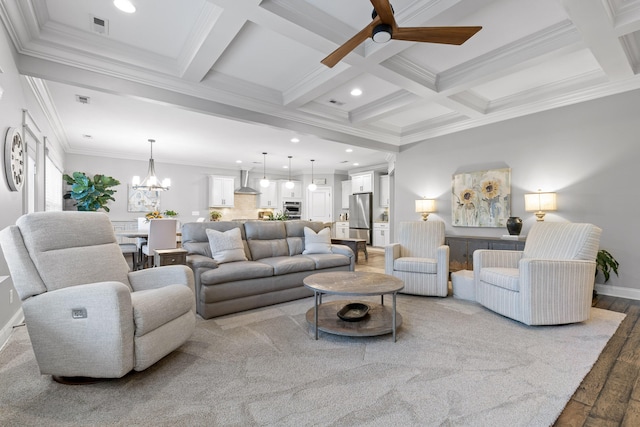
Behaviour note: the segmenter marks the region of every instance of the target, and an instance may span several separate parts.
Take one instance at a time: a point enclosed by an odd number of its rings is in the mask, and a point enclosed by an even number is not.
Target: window
[[[45,211],[59,211],[63,210],[63,184],[62,173],[53,162],[47,154],[45,161]]]

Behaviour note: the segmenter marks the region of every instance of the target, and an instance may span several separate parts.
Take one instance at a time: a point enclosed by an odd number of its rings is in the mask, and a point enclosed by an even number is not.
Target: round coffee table
[[[306,314],[307,321],[315,327],[315,339],[317,340],[319,330],[329,333],[347,336],[373,336],[392,333],[394,342],[396,341],[396,330],[402,323],[402,317],[396,310],[396,293],[405,287],[403,281],[395,277],[381,273],[341,271],[342,272],[328,272],[312,274],[303,280],[304,286],[314,292],[314,307],[308,310]],[[358,320],[352,321],[347,321],[340,318],[337,313],[348,304],[357,303],[357,301],[345,300],[322,303],[322,294],[348,296],[366,296],[381,295],[381,304],[368,302],[362,303],[370,307],[367,315]],[[393,302],[391,308],[384,305],[384,294],[391,294]]]

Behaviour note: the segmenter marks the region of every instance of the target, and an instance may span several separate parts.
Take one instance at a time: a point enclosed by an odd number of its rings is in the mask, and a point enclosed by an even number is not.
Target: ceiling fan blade
[[[348,54],[364,41],[371,36],[371,33],[374,26],[380,23],[380,18],[376,17],[373,21],[354,36],[343,44],[320,62],[330,68],[334,66]]]
[[[390,25],[394,31],[397,27],[393,11],[391,6],[389,0],[370,0],[378,16],[381,20],[381,22]]]
[[[467,27],[400,27],[394,30],[392,35],[392,39],[409,41],[435,43],[461,45],[483,28],[480,26],[469,26]]]

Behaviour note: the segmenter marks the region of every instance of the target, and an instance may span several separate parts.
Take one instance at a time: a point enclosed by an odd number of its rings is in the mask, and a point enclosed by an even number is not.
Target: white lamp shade
[[[269,187],[270,183],[268,179],[264,178],[260,180],[260,186],[264,188],[265,188]]]
[[[315,191],[317,189],[317,185],[315,183],[311,183],[310,185],[309,183],[308,190],[311,191]]]
[[[436,211],[435,200],[433,199],[418,199],[420,200],[415,200],[415,212],[420,213],[432,213]]]
[[[285,184],[285,187],[288,189],[293,189],[295,187],[295,183],[291,181],[287,181]]]
[[[530,194],[525,194],[525,211],[529,212],[544,211],[553,211],[557,210],[557,202],[556,193],[532,193]]]

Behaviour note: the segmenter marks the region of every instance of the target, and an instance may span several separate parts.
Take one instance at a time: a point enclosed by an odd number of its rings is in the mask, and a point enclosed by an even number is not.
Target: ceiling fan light
[[[385,43],[389,41],[392,37],[392,29],[390,25],[382,23],[383,24],[379,24],[373,29],[372,36],[373,41],[377,43]]]

